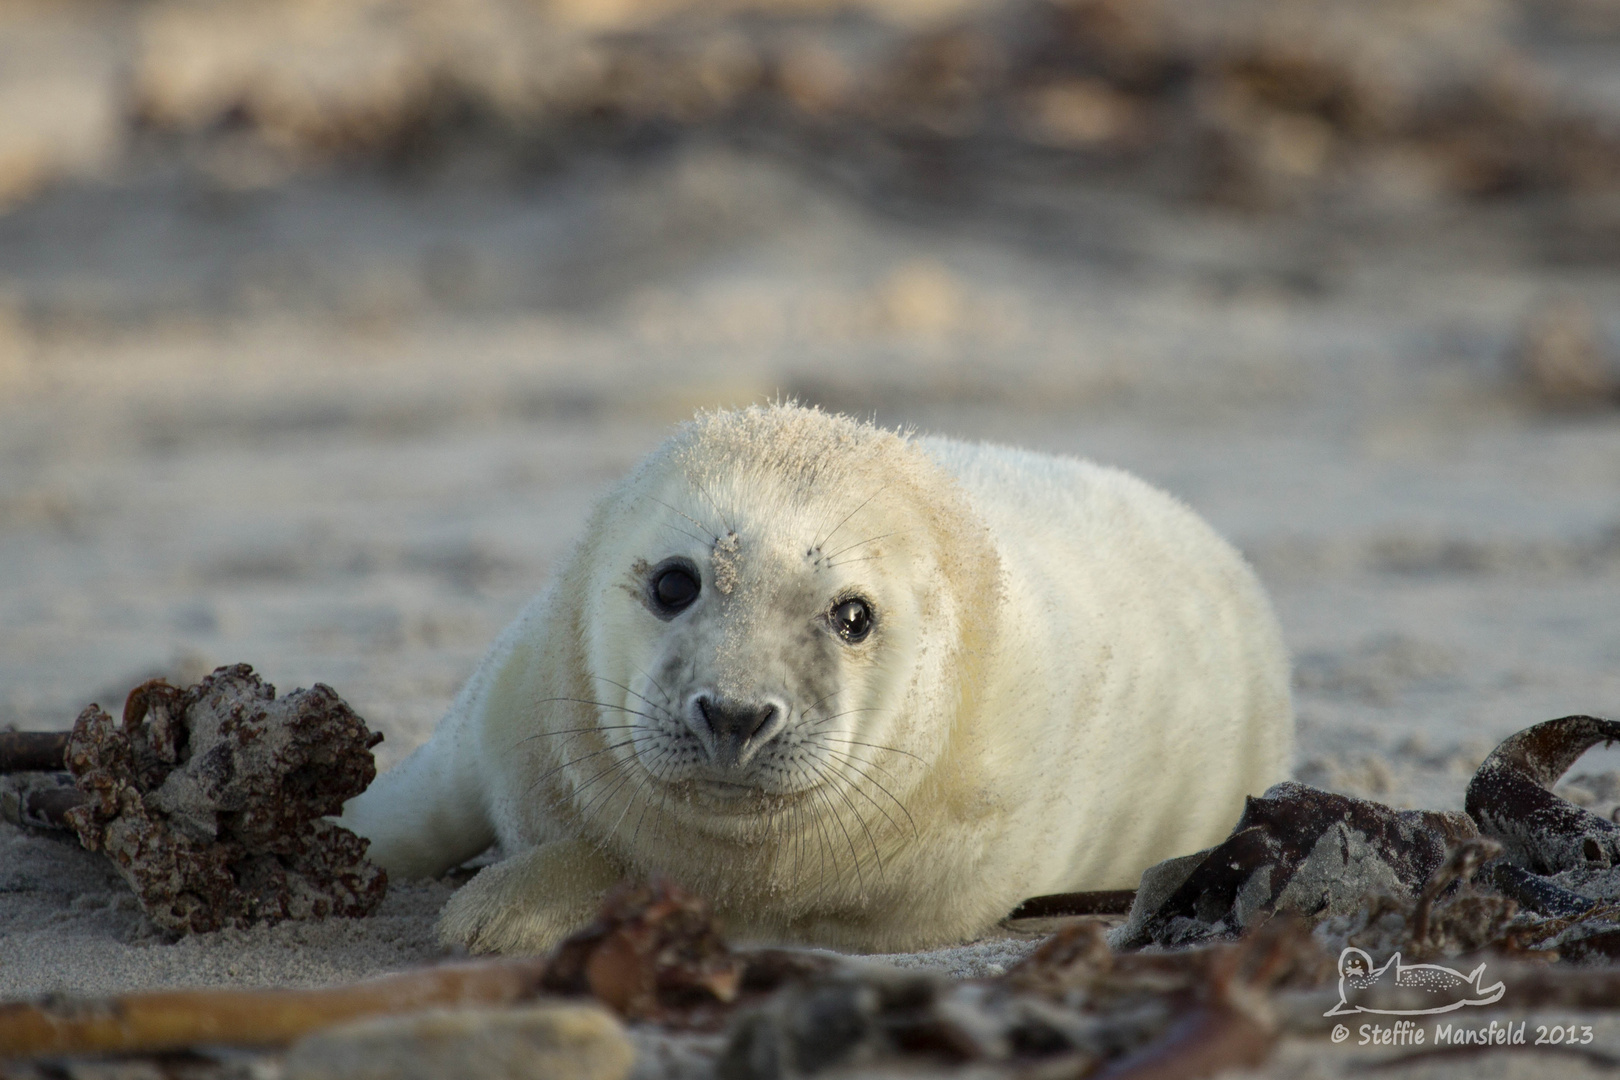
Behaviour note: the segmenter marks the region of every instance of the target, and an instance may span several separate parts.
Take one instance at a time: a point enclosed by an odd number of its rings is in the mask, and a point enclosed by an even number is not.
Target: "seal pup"
[[[498,639],[429,741],[345,807],[342,823],[372,841],[371,856],[396,877],[436,876],[498,842],[506,859],[481,871],[446,904],[440,935],[477,951],[540,951],[589,921],[605,889],[623,877],[664,874],[711,900],[733,937],[877,951],[915,950],[973,938],[1031,894],[1133,887],[1145,866],[1219,842],[1245,799],[1285,776],[1293,754],[1288,662],[1269,603],[1244,560],[1185,505],[1123,472],[1074,459],[897,433],[814,409],[781,404],[698,415],[603,498],[551,584]]]

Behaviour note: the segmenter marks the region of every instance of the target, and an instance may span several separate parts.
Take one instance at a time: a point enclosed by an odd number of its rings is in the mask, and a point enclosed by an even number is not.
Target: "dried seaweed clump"
[[[1226,841],[1211,849],[1161,863],[1145,872],[1129,919],[1114,941],[1115,947],[1134,948],[1149,944],[1172,947],[1237,936],[1283,911],[1313,920],[1355,912],[1369,893],[1384,893],[1409,901],[1417,897],[1454,844],[1478,833],[1473,821],[1461,814],[1425,811],[1396,811],[1380,804],[1285,781],[1246,801],[1244,814]]]
[[[77,787],[90,798],[65,816],[87,850],[104,850],[136,893],[146,913],[160,928],[180,934],[296,919],[368,915],[386,894],[386,872],[364,859],[368,841],[326,819],[376,777],[371,748],[381,741],[332,689],[321,684],[280,697],[245,664],[219,668],[201,682],[183,690],[156,679],[130,692],[120,727],[95,704],[78,717],[68,744],[67,762]]]
[[[1116,948],[1179,947],[1239,936],[1284,913],[1309,921],[1323,944],[1400,952],[1410,959],[1453,956],[1489,947],[1508,953],[1534,951],[1539,959],[1614,959],[1620,956],[1620,826],[1562,798],[1552,790],[1560,778],[1590,747],[1620,741],[1620,722],[1576,715],[1536,724],[1505,739],[1482,764],[1467,789],[1466,814],[1404,810],[1286,782],[1247,802],[1243,816],[1226,841],[1213,848],[1159,864],[1145,871],[1128,920],[1110,941]]]
[[[786,1080],[809,1076],[1015,1076],[1031,1078],[1201,1076],[1263,1062],[1275,1040],[1277,1023],[1266,999],[1280,988],[1318,986],[1332,967],[1301,922],[1284,917],[1236,944],[1174,954],[1112,954],[1096,924],[1071,924],[1000,979],[955,982],[933,974],[852,962],[795,980],[735,1021],[715,1069],[719,1080]]]
[[[731,1003],[739,994],[746,965],[732,953],[714,923],[707,903],[664,880],[645,884],[623,882],[608,894],[596,921],[561,944],[553,954],[542,986],[555,993],[590,993],[628,1018],[666,1020],[696,1006]]]
[[[443,6],[415,0],[201,4],[181,0],[140,6],[141,48],[132,61],[132,112],[150,130],[237,139],[247,132],[296,162],[355,154],[405,164],[482,130],[521,148],[715,128],[839,164],[839,173],[922,191],[975,175],[1116,176],[1141,189],[1265,207],[1318,192],[1340,199],[1359,186],[1475,197],[1612,190],[1620,169],[1612,112],[1567,92],[1525,28],[1533,21],[1566,23],[1538,0],[1434,0],[1421,4],[1351,0],[1010,0],[919,23],[887,0],[824,6],[757,0],[725,6],[736,18],[686,2],[592,6],[594,28],[569,17],[566,7],[511,0],[462,0],[447,19]]]

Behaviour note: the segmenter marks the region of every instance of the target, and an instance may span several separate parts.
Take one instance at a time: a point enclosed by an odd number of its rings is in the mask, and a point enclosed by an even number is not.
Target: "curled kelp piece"
[[[1503,741],[1482,764],[1467,790],[1467,814],[1394,810],[1380,804],[1286,782],[1249,801],[1233,833],[1220,846],[1160,864],[1145,872],[1127,923],[1109,938],[1114,947],[1184,946],[1239,934],[1279,912],[1292,912],[1320,924],[1319,933],[1360,947],[1375,942],[1414,955],[1450,955],[1484,947],[1569,951],[1571,955],[1620,955],[1620,860],[1620,826],[1554,795],[1551,788],[1582,754],[1595,745],[1620,740],[1620,723],[1573,715],[1527,728]]]
[[[1597,901],[1561,886],[1547,878],[1529,872],[1504,860],[1498,860],[1489,867],[1488,882],[1498,893],[1515,901],[1523,909],[1549,918],[1562,919],[1578,916],[1592,908]]]
[[[1478,834],[1474,823],[1463,814],[1426,811],[1397,811],[1381,804],[1285,781],[1246,801],[1244,813],[1226,841],[1214,848],[1157,865],[1145,872],[1128,921],[1110,939],[1115,948],[1189,945],[1211,939],[1233,937],[1281,912],[1289,912],[1311,919],[1354,913],[1368,894],[1380,893],[1415,901],[1455,844]]]
[[[69,738],[65,762],[85,800],[62,815],[87,849],[105,851],[134,891],[148,917],[167,932],[186,933],[294,919],[369,915],[386,892],[386,874],[363,858],[368,842],[327,819],[375,778],[371,748],[380,740],[334,691],[321,684],[280,697],[245,664],[222,668],[186,690],[155,679],[130,692],[121,726],[94,704],[82,712]]]
[[[1469,785],[1465,808],[1483,833],[1503,843],[1506,858],[1513,864],[1541,876],[1595,868],[1605,869],[1620,864],[1620,826],[1554,795],[1551,788],[1582,754],[1600,742],[1606,745],[1620,739],[1620,723],[1579,714],[1537,724],[1505,739],[1483,762]]]

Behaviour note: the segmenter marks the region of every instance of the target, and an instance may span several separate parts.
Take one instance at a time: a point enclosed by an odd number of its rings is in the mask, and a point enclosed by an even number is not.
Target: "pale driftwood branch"
[[[0,1061],[44,1055],[159,1051],[207,1044],[262,1047],[282,1046],[314,1031],[359,1018],[439,1007],[502,1006],[536,996],[547,964],[542,957],[449,965],[382,977],[345,986],[308,990],[245,990],[225,989],[136,993],[102,1000],[0,1004]]]

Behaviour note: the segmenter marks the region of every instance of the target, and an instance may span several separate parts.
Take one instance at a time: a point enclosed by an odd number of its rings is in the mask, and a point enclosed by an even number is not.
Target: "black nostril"
[[[747,741],[768,725],[775,715],[776,707],[773,703],[758,706],[702,697],[698,697],[697,702],[699,710],[708,726],[717,739],[730,739],[741,743]]]

